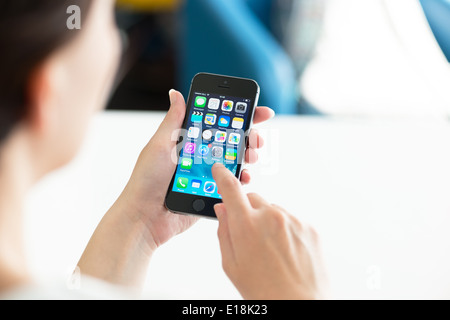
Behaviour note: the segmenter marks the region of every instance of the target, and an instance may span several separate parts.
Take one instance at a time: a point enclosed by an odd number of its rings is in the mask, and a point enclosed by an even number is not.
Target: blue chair
[[[254,79],[260,84],[261,90],[260,105],[270,106],[279,114],[297,114],[296,73],[292,61],[267,28],[269,22],[271,4],[272,0],[187,0],[181,11],[181,26],[178,51],[179,72],[178,79],[179,85],[185,95],[189,92],[189,85],[194,75],[200,72],[207,72]]]
[[[447,58],[450,63],[450,0],[420,0],[421,3],[432,30],[439,44]]]

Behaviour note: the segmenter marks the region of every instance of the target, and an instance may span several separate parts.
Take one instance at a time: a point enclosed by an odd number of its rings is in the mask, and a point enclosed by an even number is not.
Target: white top
[[[336,115],[409,116],[418,116],[447,117],[450,113],[450,67],[432,32],[422,8],[418,0],[330,0],[328,4],[323,35],[321,39],[316,56],[306,70],[300,85],[300,90],[308,101],[326,114]]]
[[[66,281],[61,281],[53,280],[46,283],[36,283],[16,288],[8,292],[0,293],[0,300],[107,300],[130,299],[138,297],[137,295],[133,295],[125,289],[115,286],[93,278],[83,277],[83,279],[75,282],[70,280]]]

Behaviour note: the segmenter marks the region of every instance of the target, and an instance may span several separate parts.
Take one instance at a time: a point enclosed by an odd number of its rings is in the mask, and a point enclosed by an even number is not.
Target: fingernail
[[[270,109],[272,114],[271,117],[271,118],[275,117],[276,114],[274,110],[272,109]]]
[[[172,89],[169,92],[169,96],[170,102],[172,105],[176,103],[177,98],[176,94],[176,90]]]

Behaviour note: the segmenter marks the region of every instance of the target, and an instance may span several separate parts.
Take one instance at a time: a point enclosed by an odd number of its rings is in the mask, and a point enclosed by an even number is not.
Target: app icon
[[[203,116],[203,112],[194,111],[191,117],[191,121],[194,122],[202,122]]]
[[[195,189],[199,189],[201,187],[202,181],[200,180],[192,180],[191,185],[191,187]]]
[[[177,188],[184,189],[186,189],[188,187],[189,179],[187,178],[179,177],[177,180]]]
[[[223,154],[223,148],[221,147],[213,147],[212,150],[212,157],[217,158],[222,158]]]
[[[214,193],[216,188],[216,184],[213,182],[207,181],[209,182],[205,182],[204,191],[204,192],[209,193]]]
[[[236,112],[239,113],[245,113],[247,110],[247,104],[248,103],[240,102],[236,104]]]
[[[192,154],[194,153],[196,148],[196,144],[194,143],[186,143],[185,147],[184,148],[184,152],[187,154]]]
[[[233,108],[234,103],[233,101],[225,100],[224,99],[222,106],[222,110],[227,112],[231,112]]]
[[[232,161],[236,160],[237,154],[237,153],[236,149],[228,149],[226,150],[225,159],[228,160]]]
[[[206,114],[205,119],[205,124],[212,125],[214,125],[216,122],[217,116],[214,114]]]
[[[209,109],[214,110],[218,110],[220,105],[220,99],[211,98],[209,101],[208,106]]]
[[[233,118],[232,127],[232,128],[237,129],[242,129],[244,124],[244,119],[242,118]]]
[[[229,137],[228,142],[229,144],[233,144],[235,145],[239,144],[241,135],[237,133],[231,133]]]
[[[200,96],[195,99],[195,107],[202,108],[204,108],[206,105],[207,98],[205,97]]]
[[[209,147],[206,145],[201,145],[198,150],[199,154],[203,156],[206,156],[209,152]]]
[[[213,136],[213,132],[210,130],[204,130],[202,136],[203,140],[208,141],[210,141],[211,140]]]
[[[190,127],[188,131],[188,138],[198,139],[197,138],[199,137],[200,129],[201,128],[194,127]]]
[[[230,123],[230,117],[228,116],[220,116],[219,118],[218,125],[222,127],[228,127]]]
[[[182,158],[181,164],[181,168],[183,169],[190,170],[192,168],[193,160],[190,158]]]
[[[217,142],[222,143],[226,141],[226,139],[227,133],[222,131],[217,131],[215,135],[215,142]]]

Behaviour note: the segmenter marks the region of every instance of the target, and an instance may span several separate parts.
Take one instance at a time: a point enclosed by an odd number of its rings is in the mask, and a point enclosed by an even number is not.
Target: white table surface
[[[329,273],[333,298],[343,299],[450,298],[450,124],[444,120],[428,119],[352,119],[277,117],[259,128],[266,140],[267,145],[260,153],[260,163],[252,167],[253,181],[245,190],[259,192],[270,201],[281,205],[301,219],[314,225],[321,235],[323,250]],[[71,272],[98,222],[121,192],[129,177],[141,150],[155,131],[163,117],[163,113],[137,113],[105,112],[96,117],[79,156],[68,166],[48,176],[35,187],[26,204],[26,240],[30,265],[40,278],[66,276]],[[148,297],[182,299],[231,299],[240,297],[223,272],[217,236],[217,221],[201,220],[197,225],[160,248],[153,258],[144,291]]]

